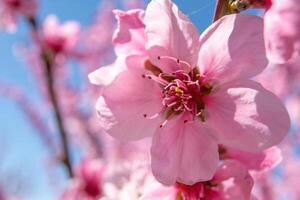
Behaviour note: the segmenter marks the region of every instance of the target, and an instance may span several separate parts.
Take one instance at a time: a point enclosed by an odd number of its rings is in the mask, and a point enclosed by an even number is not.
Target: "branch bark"
[[[228,7],[229,1],[230,0],[217,0],[216,7],[215,6],[215,11],[213,19],[213,22],[217,21],[219,19],[223,16],[230,13],[229,10],[229,5]]]
[[[60,158],[67,170],[69,177],[73,177],[74,176],[72,168],[71,155],[68,140],[68,135],[64,126],[64,122],[63,119],[59,105],[58,99],[55,91],[54,80],[54,71],[53,58],[49,56],[48,50],[43,47],[41,47],[41,58],[44,64],[45,70],[44,68],[47,89],[51,104],[52,104],[55,118],[56,122],[59,132],[61,140],[62,150],[63,152]],[[34,34],[38,34],[38,25],[36,19],[33,17],[27,19],[29,23]]]

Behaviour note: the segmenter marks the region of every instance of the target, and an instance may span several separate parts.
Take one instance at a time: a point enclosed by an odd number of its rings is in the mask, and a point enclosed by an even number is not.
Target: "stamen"
[[[168,122],[168,119],[166,119],[160,126],[160,128],[164,127]]]
[[[188,106],[185,102],[183,105],[184,105],[185,109],[191,112],[192,112],[193,109],[189,107]]]
[[[184,110],[183,107],[182,103],[179,107],[174,109],[174,111],[178,112],[179,111],[183,111]]]
[[[186,62],[175,58],[170,56],[158,56],[157,59],[160,60],[165,59],[163,60],[171,61],[176,65],[188,67],[189,71],[183,69],[179,69],[171,74],[165,73],[161,71],[157,70],[152,70],[153,66],[151,65],[150,71],[154,74],[142,74],[142,78],[146,78],[154,81],[159,84],[159,85],[162,90],[162,106],[163,106],[161,111],[152,115],[143,114],[144,118],[149,119],[154,119],[162,115],[165,120],[160,126],[160,128],[164,127],[168,122],[173,115],[177,115],[182,114],[186,112],[190,114],[188,118],[183,121],[185,123],[191,123],[196,121],[196,119],[205,122],[206,118],[204,111],[204,106],[203,97],[210,94],[212,90],[212,86],[211,83],[202,80],[200,74],[198,67],[193,68]],[[159,69],[157,66],[155,69]]]
[[[144,114],[143,115],[144,118],[148,119],[152,120],[150,119],[154,119],[158,117],[163,113],[165,112],[166,108],[167,107],[163,107],[160,111],[152,115],[148,116],[146,113]]]
[[[174,102],[166,105],[167,107],[171,107],[177,104],[177,102],[175,100]]]
[[[196,116],[199,117],[202,122],[205,122],[206,118],[205,117],[204,110],[202,109],[201,108],[200,112],[197,113]]]
[[[203,110],[200,110],[196,115],[198,118],[203,112]]]
[[[184,94],[183,90],[181,89],[179,89],[181,88],[177,86],[175,89],[175,92],[180,94]]]
[[[146,78],[147,76],[147,78],[156,82],[164,86],[169,84],[170,83],[165,80],[161,78],[154,75],[142,75],[143,79],[145,77]]]
[[[154,119],[158,117],[161,113],[159,113],[161,112],[157,113],[151,116],[149,116],[146,114],[142,115],[147,119]]]

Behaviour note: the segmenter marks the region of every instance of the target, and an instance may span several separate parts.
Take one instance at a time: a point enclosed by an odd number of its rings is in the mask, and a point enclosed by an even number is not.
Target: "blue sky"
[[[12,183],[17,182],[19,178],[27,186],[23,189],[29,191],[24,193],[26,200],[46,200],[57,199],[58,191],[51,186],[48,178],[44,172],[44,165],[46,152],[38,136],[37,138],[38,133],[33,129],[16,104],[3,96],[0,96],[0,174],[7,176],[12,172],[18,171],[19,177],[10,175],[9,182]],[[33,77],[27,69],[26,65],[18,55],[16,48],[16,44],[28,41],[28,32],[27,25],[21,19],[18,32],[14,34],[8,34],[0,31],[0,80],[1,80],[21,86],[24,90],[33,100],[38,101],[39,98]],[[42,19],[49,14],[55,13],[62,21],[69,20],[76,20],[84,24],[89,24],[100,0],[45,0],[41,2],[39,17]],[[176,2],[184,13],[189,16],[202,32],[211,22],[215,1],[209,0],[176,0]],[[59,175],[63,170],[58,170]],[[9,191],[14,192],[14,187]],[[0,184],[4,184],[1,180]]]

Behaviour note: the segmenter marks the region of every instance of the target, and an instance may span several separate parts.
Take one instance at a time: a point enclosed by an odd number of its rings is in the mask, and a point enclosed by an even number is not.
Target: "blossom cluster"
[[[0,27],[9,32],[17,32],[18,17],[23,17],[30,28],[31,45],[21,45],[19,50],[26,59],[30,70],[36,79],[37,87],[43,100],[40,106],[31,104],[30,97],[22,89],[0,81],[0,93],[18,103],[36,129],[50,153],[50,163],[61,163],[67,170],[69,177],[57,198],[63,200],[260,200],[278,200],[282,198],[296,200],[300,198],[297,182],[299,159],[295,150],[299,143],[300,100],[299,95],[300,7],[299,0],[231,0],[217,1],[216,16],[220,16],[202,33],[172,0],[151,0],[144,10],[142,2],[137,0],[114,2],[104,0],[92,24],[86,27],[75,21],[61,22],[56,15],[49,15],[40,24],[37,18],[38,2],[31,0],[0,0]],[[263,15],[245,14],[244,9],[263,8]],[[15,199],[6,194],[0,180],[0,199]],[[80,67],[80,80],[74,76],[74,60]],[[227,11],[217,10],[223,2]],[[49,116],[44,114],[53,112],[53,120],[49,121]],[[122,9],[112,9],[123,2]],[[280,177],[274,173],[274,169],[280,172]],[[75,87],[70,79],[76,79]],[[72,150],[79,147],[81,152]],[[111,65],[106,64],[115,58]]]

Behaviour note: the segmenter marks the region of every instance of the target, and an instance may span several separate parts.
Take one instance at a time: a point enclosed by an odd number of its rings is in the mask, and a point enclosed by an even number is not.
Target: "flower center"
[[[175,186],[177,193],[176,200],[196,200],[215,199],[219,199],[218,191],[214,188],[218,185],[215,183],[213,183],[209,181],[205,182],[200,182],[196,183],[193,185],[187,185],[177,182],[175,185]]]
[[[180,183],[177,182],[175,185],[175,187],[177,191],[177,198],[180,199],[194,200],[199,199],[203,199],[205,196],[205,186],[204,184],[200,182],[193,185],[187,185]]]
[[[174,73],[172,79],[174,79],[164,86],[163,91],[163,100],[162,102],[165,107],[171,108],[174,112],[179,113],[186,111],[190,112],[193,116],[199,116],[204,109],[204,104],[202,100],[200,83],[199,79],[192,77],[187,73],[182,70],[179,70]]]
[[[204,96],[210,94],[212,88],[211,84],[205,82],[199,71],[197,67],[192,68],[188,63],[174,58],[165,56],[166,57],[158,57],[159,60],[163,59],[167,59],[174,62],[174,64],[178,65],[179,69],[171,74],[165,73],[159,68],[148,61],[146,61],[145,68],[153,73],[150,75],[143,75],[142,78],[147,78],[154,81],[159,84],[162,89],[162,102],[163,108],[160,113],[164,113],[166,117],[166,121],[160,126],[162,127],[167,121],[171,116],[180,114],[185,113],[190,113],[192,117],[191,120],[189,119],[184,120],[184,123],[195,120],[195,118],[199,118],[203,123],[205,120],[205,115],[204,111],[205,107],[204,100]],[[159,113],[149,117],[146,113],[144,117],[151,119],[159,115]]]

